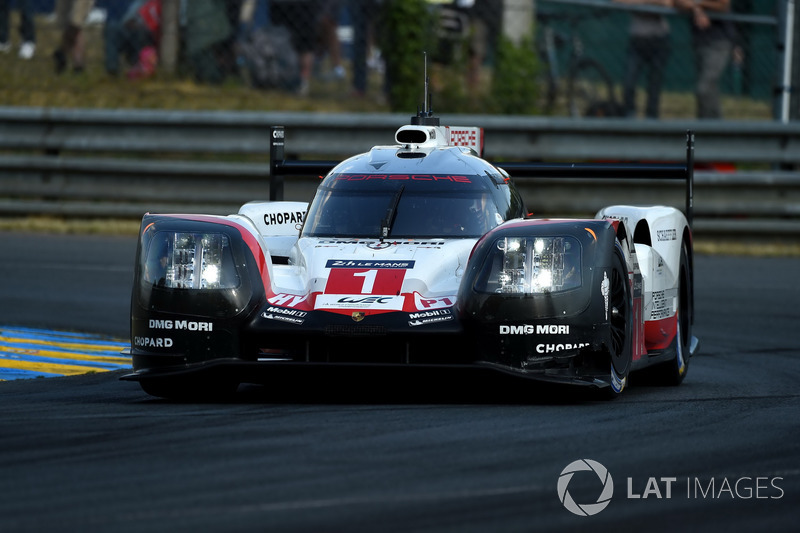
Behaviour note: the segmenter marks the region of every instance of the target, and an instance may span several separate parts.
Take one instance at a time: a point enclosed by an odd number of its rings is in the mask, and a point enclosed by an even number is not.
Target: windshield
[[[412,190],[395,187],[394,189],[364,190],[321,188],[310,207],[302,234],[306,236],[321,237],[326,236],[369,238],[382,238],[479,237],[503,221],[495,205],[491,194],[487,191],[474,188],[462,191],[444,190]]]

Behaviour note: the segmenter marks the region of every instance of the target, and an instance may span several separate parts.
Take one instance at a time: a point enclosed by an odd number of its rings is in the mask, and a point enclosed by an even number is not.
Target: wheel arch
[[[633,237],[633,243],[643,244],[648,246],[652,246],[652,240],[650,226],[647,219],[642,219],[637,222],[634,232]]]

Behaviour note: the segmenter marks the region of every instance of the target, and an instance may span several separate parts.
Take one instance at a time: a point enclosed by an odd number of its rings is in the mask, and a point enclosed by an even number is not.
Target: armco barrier
[[[0,215],[48,214],[75,217],[138,217],[145,212],[185,211],[219,213],[233,212],[245,201],[269,198],[269,137],[271,125],[286,126],[286,154],[317,159],[337,159],[367,150],[374,144],[392,144],[394,130],[410,120],[407,114],[338,114],[267,112],[195,112],[139,110],[79,110],[0,107]],[[485,158],[495,161],[683,161],[686,130],[694,131],[696,139],[695,158],[699,170],[719,161],[751,170],[730,173],[697,171],[695,182],[695,211],[697,232],[741,235],[752,233],[800,239],[800,173],[791,170],[800,165],[800,123],[713,121],[665,121],[606,119],[584,120],[526,117],[456,115],[442,118],[449,125],[480,125],[485,131]],[[609,203],[665,203],[682,206],[681,185],[650,182],[571,180],[517,180],[529,208],[542,216],[589,213]],[[293,177],[285,182],[285,199],[308,200],[316,187],[317,177]]]

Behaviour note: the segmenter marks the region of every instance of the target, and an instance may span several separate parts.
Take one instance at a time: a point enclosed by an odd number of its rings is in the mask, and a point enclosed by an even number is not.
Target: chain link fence
[[[622,0],[616,1],[538,0],[537,33],[539,50],[545,58],[546,74],[557,78],[560,88],[556,96],[570,100],[561,106],[562,111],[574,115],[588,112],[626,116],[701,118],[771,118],[775,112],[775,94],[783,67],[784,53],[778,8],[781,0],[732,0],[729,13],[706,10],[702,15],[710,26],[701,32],[698,28],[698,14],[684,8],[680,0]],[[583,76],[594,80],[593,94],[588,95],[589,105],[594,101],[596,108],[588,109],[587,102],[573,101],[588,97],[580,88],[569,85],[584,83]],[[597,105],[610,101],[611,105],[604,107]]]
[[[693,29],[699,15],[677,0],[201,0],[0,0],[0,32],[7,21],[8,29],[0,39],[0,71],[14,59],[48,61],[52,77],[86,69],[138,83],[192,83],[278,93],[311,101],[331,97],[384,99],[387,110],[408,112],[414,109],[393,109],[392,86],[403,82],[402,70],[411,70],[416,101],[423,103],[423,59],[417,56],[393,65],[406,40],[423,40],[428,57],[428,70],[438,112],[496,112],[499,80],[520,79],[519,98],[535,100],[534,113],[555,116],[598,116],[775,120],[789,104],[792,118],[797,119],[797,84],[798,60],[791,60],[789,83],[783,77],[787,59],[786,35],[797,41],[796,16],[787,22],[786,8],[795,0],[732,0],[729,13],[707,12],[723,45],[714,45],[715,57],[697,55],[701,44]],[[535,59],[535,70],[514,71],[514,63],[501,62],[504,48],[512,46]],[[409,20],[393,18],[392,9],[419,3],[426,14]],[[23,50],[24,42],[36,42],[35,54]],[[20,34],[32,25],[36,36]],[[16,78],[7,75],[6,90]],[[527,30],[532,40],[520,38]]]

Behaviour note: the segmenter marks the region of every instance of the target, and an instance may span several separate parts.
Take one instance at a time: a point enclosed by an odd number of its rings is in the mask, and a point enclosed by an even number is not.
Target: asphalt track
[[[692,360],[687,380],[678,388],[661,387],[633,376],[631,388],[616,402],[597,401],[560,389],[547,389],[475,375],[334,376],[282,377],[269,387],[243,386],[231,403],[173,403],[149,398],[134,384],[118,381],[119,371],[67,377],[0,382],[0,531],[494,531],[613,530],[796,531],[800,512],[800,377],[798,260],[699,256],[696,261],[696,333],[701,340],[701,354]],[[0,234],[0,323],[126,336],[134,238]],[[606,467],[614,486],[608,506],[593,516],[575,516],[561,504],[557,488],[560,476],[567,495],[579,504],[594,504],[603,492],[601,479],[590,470],[561,475],[568,465],[589,458]]]

